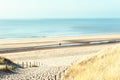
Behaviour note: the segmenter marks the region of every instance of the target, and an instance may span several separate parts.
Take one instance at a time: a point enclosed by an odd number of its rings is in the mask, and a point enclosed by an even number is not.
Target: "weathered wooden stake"
[[[26,62],[26,68],[28,68],[28,62]]]
[[[56,74],[54,78],[56,79],[54,80],[57,80],[57,75]]]
[[[22,67],[25,67],[24,62],[22,62]]]
[[[32,67],[31,62],[30,63],[30,67]]]

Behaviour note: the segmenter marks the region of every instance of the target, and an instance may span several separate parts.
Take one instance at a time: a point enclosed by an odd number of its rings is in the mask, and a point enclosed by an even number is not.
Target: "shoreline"
[[[20,52],[30,51],[39,50],[54,49],[62,48],[75,47],[87,46],[96,45],[101,45],[105,44],[103,45],[111,44],[120,43],[120,34],[108,34],[106,35],[93,35],[87,36],[89,35],[85,36],[74,36],[58,37],[42,38],[28,38],[12,39],[0,39],[0,53],[5,53]]]
[[[67,36],[61,36],[47,37],[30,37],[26,38],[28,37],[24,38],[0,38],[0,45],[3,41],[4,44],[4,42],[3,40],[7,40],[9,42],[5,42],[6,43],[8,43],[13,40],[13,41],[21,43],[23,42],[38,42],[51,41],[65,40],[69,40],[73,39],[71,40],[84,39],[92,39],[90,40],[95,39],[105,39],[109,38],[114,39],[116,38],[117,40],[120,36],[120,34],[94,34],[92,35],[81,35]],[[21,40],[25,40],[23,41],[21,42]]]
[[[91,34],[84,34],[70,35],[64,35],[63,37],[63,35],[49,36],[38,36],[24,37],[10,37],[6,38],[8,37],[2,37],[4,38],[1,37],[0,39],[25,39],[30,38],[28,39],[35,38],[51,38],[64,37],[72,37],[85,36],[90,36],[103,35],[116,35],[120,34],[120,33],[94,33],[96,34],[93,33]]]

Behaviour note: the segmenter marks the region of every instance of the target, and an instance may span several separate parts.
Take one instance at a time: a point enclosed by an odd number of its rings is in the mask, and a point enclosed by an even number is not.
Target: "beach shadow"
[[[5,78],[7,77],[14,74],[18,74],[19,73],[12,70],[0,70],[0,79],[5,80],[3,79],[7,79]]]

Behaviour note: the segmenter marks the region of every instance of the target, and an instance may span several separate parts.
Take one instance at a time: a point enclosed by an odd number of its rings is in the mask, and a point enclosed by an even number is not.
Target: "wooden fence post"
[[[22,64],[23,69],[25,66],[23,61]]]
[[[32,67],[31,62],[30,63],[30,67]]]
[[[54,80],[57,80],[57,75],[56,74],[54,78],[56,79]]]
[[[61,73],[59,73],[59,77],[61,80]]]
[[[26,62],[26,68],[28,68],[28,62]]]

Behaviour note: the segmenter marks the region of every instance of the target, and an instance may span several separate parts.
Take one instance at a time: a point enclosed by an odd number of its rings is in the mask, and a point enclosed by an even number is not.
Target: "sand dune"
[[[95,55],[90,56],[82,60],[78,61],[74,63],[73,64],[66,72],[66,73],[63,79],[61,80],[120,80],[120,45],[114,45],[114,46],[106,48],[99,52]]]

